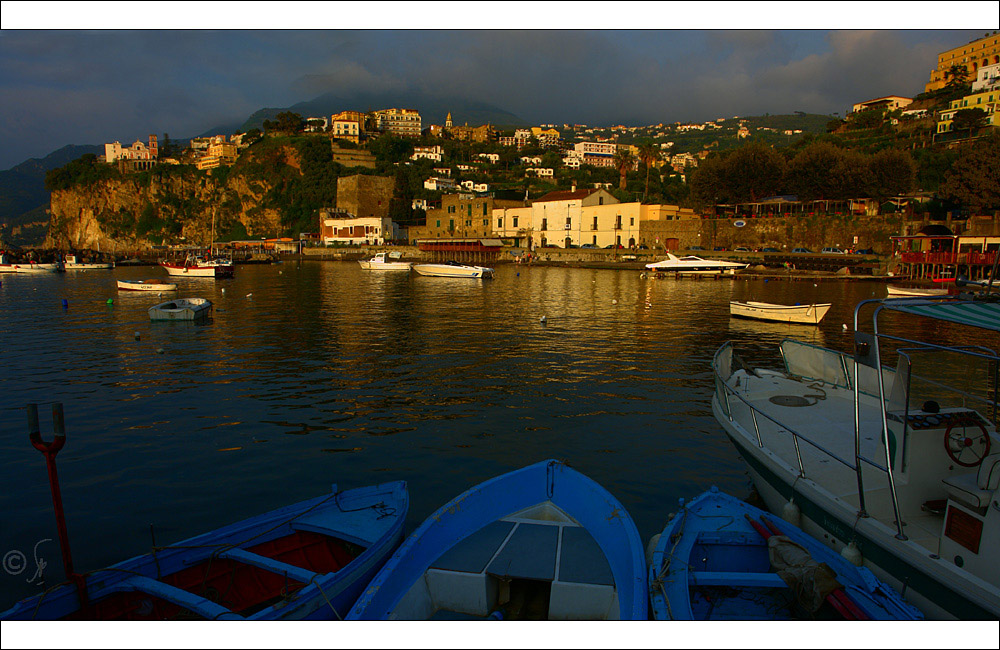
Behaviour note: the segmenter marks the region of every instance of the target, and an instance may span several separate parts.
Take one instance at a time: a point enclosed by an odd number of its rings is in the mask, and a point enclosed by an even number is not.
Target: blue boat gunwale
[[[337,571],[314,575],[312,580],[284,601],[266,607],[246,618],[232,612],[226,618],[234,620],[259,620],[301,609],[318,599],[320,608],[331,606],[330,600],[347,590],[362,589],[364,584],[353,587],[351,582],[373,571],[378,560],[385,557],[400,540],[409,505],[406,481],[394,481],[340,491],[333,483],[330,493],[314,497],[229,524],[222,527],[86,573],[88,595],[94,602],[123,589],[123,583],[134,577],[154,578],[158,575],[168,575],[203,562],[227,550],[250,544],[265,543],[291,533],[297,519],[306,515],[340,511],[349,512],[359,503],[381,498],[386,511],[373,520],[373,535],[366,539],[337,529],[335,517],[328,528],[307,527],[302,530],[334,538],[364,547],[361,553]],[[33,619],[45,609],[57,609],[56,614],[39,620],[57,619],[70,615],[78,609],[76,586],[70,583],[61,583],[42,593],[22,599],[0,615],[0,619],[19,618],[30,612]],[[263,528],[263,532],[236,540],[231,539],[240,534],[247,535]],[[364,505],[356,510],[376,509],[380,504]],[[339,603],[346,610],[352,603]],[[332,615],[343,616],[335,609]],[[59,601],[70,601],[61,605]]]
[[[468,489],[436,510],[408,537],[381,569],[347,615],[346,620],[366,620],[387,618],[399,603],[403,596],[439,556],[467,537],[491,523],[526,509],[549,501],[564,511],[592,535],[610,565],[618,595],[620,619],[648,619],[645,553],[636,526],[622,504],[601,485],[561,461],[549,459],[491,478]],[[501,493],[507,499],[499,504],[494,497]],[[602,501],[603,508],[593,508],[594,499]],[[454,517],[460,510],[465,517]],[[627,558],[621,551],[627,548]]]
[[[797,527],[737,498],[713,488],[685,503],[680,511],[664,528],[650,559],[648,579],[651,608],[655,616],[669,603],[669,613],[673,615],[671,620],[691,620],[693,616],[688,589],[698,583],[699,572],[691,568],[687,558],[694,546],[703,540],[704,530],[693,538],[688,534],[683,547],[678,543],[676,548],[677,554],[667,558],[667,545],[674,543],[671,539],[685,523],[684,518],[707,505],[716,504],[776,523],[782,534],[807,550],[817,562],[825,562],[835,571],[844,591],[872,617],[876,618],[869,605],[875,594],[884,599],[884,604],[875,605],[889,612],[895,611],[900,620],[922,620],[924,615],[866,568],[853,565],[839,554]],[[747,582],[756,587],[782,587],[778,582],[756,574],[748,574]],[[766,543],[761,537],[759,546],[767,549]],[[671,559],[671,566],[666,568],[664,562]],[[711,581],[716,577],[705,574]]]

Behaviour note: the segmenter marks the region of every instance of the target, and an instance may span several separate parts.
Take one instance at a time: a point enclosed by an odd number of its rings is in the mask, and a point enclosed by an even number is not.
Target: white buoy
[[[246,299],[247,297],[248,299],[252,297],[253,293],[251,292],[246,295]]]
[[[797,527],[800,527],[801,521],[801,512],[798,506],[794,502],[794,498],[792,498],[783,506],[780,517],[786,521]]]
[[[163,354],[165,350],[161,347],[162,348],[159,348],[155,351],[159,354]]]
[[[842,327],[845,332],[846,330],[847,332],[848,328],[847,324],[842,324]]]
[[[613,305],[617,305],[618,303],[619,302],[615,299],[613,299],[612,302]]]
[[[863,559],[862,554],[853,540],[839,552],[843,557],[856,566],[863,566]]]
[[[222,288],[221,291],[224,295],[226,291],[226,289],[224,288]]]

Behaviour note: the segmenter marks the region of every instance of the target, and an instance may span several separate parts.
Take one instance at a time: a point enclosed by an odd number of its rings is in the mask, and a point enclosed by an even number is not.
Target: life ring
[[[991,442],[989,434],[984,425],[977,418],[951,421],[944,433],[944,445],[949,458],[958,465],[965,467],[975,467],[981,464],[985,458],[990,452]],[[976,442],[973,438],[962,435],[952,436],[952,429],[959,425],[963,426],[970,425],[976,425],[982,432],[978,440],[985,440],[985,446],[983,454],[970,463],[962,461],[957,457],[967,449],[971,449]]]

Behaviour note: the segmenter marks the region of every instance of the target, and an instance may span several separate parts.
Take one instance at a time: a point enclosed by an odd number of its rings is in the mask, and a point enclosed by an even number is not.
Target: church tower
[[[445,125],[445,129],[449,129],[449,130],[453,127],[452,116],[450,112],[447,115]]]

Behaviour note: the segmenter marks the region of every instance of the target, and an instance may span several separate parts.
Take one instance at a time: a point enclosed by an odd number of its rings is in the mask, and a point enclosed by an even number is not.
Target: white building
[[[971,87],[971,93],[983,92],[1000,88],[1000,63],[981,67],[977,72],[977,76]]]
[[[550,178],[554,176],[554,170],[551,168],[526,168],[526,176],[535,176],[541,178]]]
[[[420,137],[421,131],[421,117],[418,111],[411,109],[404,109],[392,108],[375,111],[376,125],[379,130],[394,135],[404,137]]]
[[[444,152],[443,147],[439,145],[433,146],[422,146],[414,147],[414,152],[410,157],[411,160],[426,159],[438,162],[442,161]]]
[[[457,189],[457,184],[452,178],[432,177],[424,180],[424,188],[433,191],[452,191]]]
[[[479,153],[478,157],[487,161],[492,164],[496,164],[499,160],[499,154],[491,153]]]
[[[610,142],[581,142],[574,145],[574,151],[576,156],[580,159],[582,163],[599,167],[614,167],[614,156],[617,149],[617,144]]]
[[[541,157],[535,156],[523,156],[519,159],[523,164],[530,165],[540,165],[542,160]]]
[[[320,210],[320,240],[327,246],[335,244],[372,245],[383,244],[387,241],[399,239],[398,226],[388,217],[357,217],[350,213],[333,211]]]

